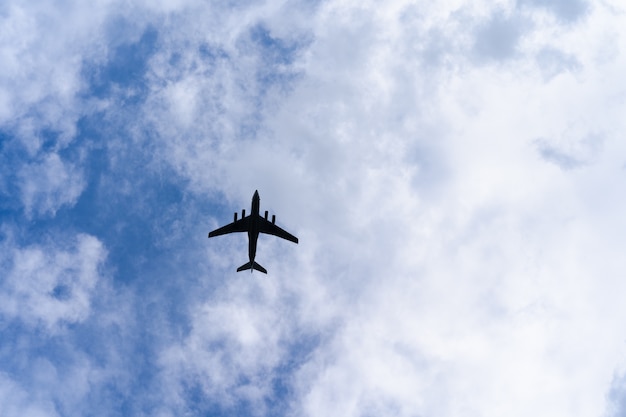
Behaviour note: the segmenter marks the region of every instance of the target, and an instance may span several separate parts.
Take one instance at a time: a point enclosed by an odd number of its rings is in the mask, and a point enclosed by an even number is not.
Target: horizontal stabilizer
[[[255,262],[249,262],[237,268],[237,272],[239,272],[250,269],[252,273],[252,270],[257,270],[263,273],[267,274],[267,270],[257,263]]]

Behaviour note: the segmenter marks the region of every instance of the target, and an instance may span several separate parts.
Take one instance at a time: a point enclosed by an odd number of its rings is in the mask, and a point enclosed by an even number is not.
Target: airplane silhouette
[[[272,215],[271,223],[268,219],[268,211],[265,211],[263,218],[259,213],[260,201],[258,190],[256,190],[252,198],[251,213],[247,218],[245,215],[245,209],[242,210],[242,218],[237,221],[237,212],[234,213],[234,221],[229,224],[212,231],[208,235],[209,238],[226,234],[238,232],[248,232],[249,246],[249,262],[243,265],[236,270],[238,272],[250,269],[252,273],[255,269],[263,273],[267,274],[267,270],[257,263],[255,261],[256,250],[259,233],[274,235],[298,244],[298,238],[275,225],[275,215]]]

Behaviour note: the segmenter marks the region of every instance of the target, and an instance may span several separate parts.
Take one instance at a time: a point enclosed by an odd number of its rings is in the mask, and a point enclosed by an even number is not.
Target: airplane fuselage
[[[255,192],[252,199],[251,210],[251,220],[250,227],[248,231],[249,249],[249,259],[251,263],[254,263],[255,258],[256,254],[257,243],[259,234],[259,225],[257,220],[259,216],[260,204],[260,198],[257,190]]]

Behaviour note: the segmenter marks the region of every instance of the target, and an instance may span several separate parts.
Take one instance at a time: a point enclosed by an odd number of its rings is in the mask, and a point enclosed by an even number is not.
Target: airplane
[[[208,238],[236,232],[248,232],[249,246],[249,262],[239,267],[236,272],[239,272],[250,269],[251,273],[255,270],[267,274],[267,270],[257,263],[255,261],[256,250],[259,233],[263,233],[277,236],[298,244],[298,238],[275,225],[275,215],[272,215],[271,223],[268,219],[268,211],[265,211],[264,217],[259,214],[260,200],[258,191],[257,189],[252,198],[251,210],[251,214],[246,217],[245,209],[242,210],[242,218],[237,220],[238,213],[234,212],[234,221],[229,224],[212,231],[208,234]]]

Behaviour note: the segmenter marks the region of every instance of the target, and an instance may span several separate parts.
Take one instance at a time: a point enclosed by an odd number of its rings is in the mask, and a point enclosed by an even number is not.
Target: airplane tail
[[[250,269],[252,273],[252,270],[257,270],[263,273],[267,274],[267,270],[257,263],[255,262],[249,262],[237,268],[237,272],[239,272]]]

